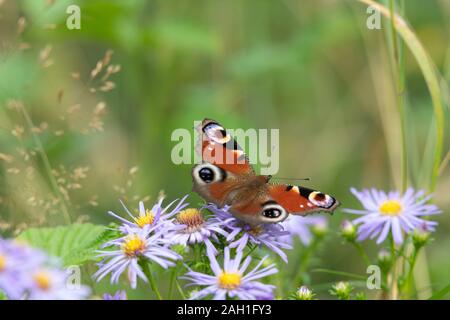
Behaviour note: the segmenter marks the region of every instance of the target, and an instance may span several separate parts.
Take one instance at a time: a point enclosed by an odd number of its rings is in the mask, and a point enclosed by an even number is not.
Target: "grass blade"
[[[384,16],[389,19],[395,19],[395,28],[415,58],[425,79],[432,100],[434,112],[436,131],[436,142],[433,161],[433,168],[430,180],[430,191],[434,191],[436,185],[442,158],[444,140],[445,120],[439,78],[434,65],[427,52],[420,41],[404,19],[396,13],[392,18],[390,10],[381,4],[371,0],[356,0],[374,8],[380,12]]]

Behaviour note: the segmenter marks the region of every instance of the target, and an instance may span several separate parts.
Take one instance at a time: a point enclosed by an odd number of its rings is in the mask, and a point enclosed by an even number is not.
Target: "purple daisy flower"
[[[358,240],[360,241],[370,237],[371,239],[378,237],[377,242],[378,244],[384,241],[391,231],[395,243],[399,244],[403,242],[403,233],[410,233],[420,227],[434,232],[437,222],[421,219],[423,217],[442,213],[438,207],[427,203],[432,197],[432,195],[425,196],[425,191],[420,191],[416,192],[411,187],[402,195],[396,191],[391,191],[388,193],[375,189],[358,191],[352,187],[351,192],[356,196],[363,206],[364,210],[344,209],[345,212],[361,215],[363,216],[352,221],[355,224],[359,224],[358,233]]]
[[[106,293],[103,295],[103,300],[127,300],[127,295],[125,291],[124,290],[120,290],[116,292],[113,295]]]
[[[327,218],[323,216],[294,216],[290,215],[286,220],[281,223],[285,230],[289,232],[289,236],[285,236],[281,239],[292,245],[294,237],[298,237],[302,243],[302,244],[306,246],[310,244],[312,237],[311,227],[318,226],[327,225]]]
[[[210,204],[204,207],[216,214],[216,218],[224,222],[226,221],[225,227],[230,232],[226,239],[230,242],[230,248],[235,248],[239,251],[243,250],[247,244],[253,244],[259,246],[264,246],[276,253],[287,263],[287,256],[282,249],[292,249],[291,245],[282,240],[283,236],[289,235],[289,232],[284,230],[283,226],[280,224],[265,224],[254,226],[249,225],[233,216],[228,210],[229,206],[219,209],[216,205]]]
[[[163,198],[160,199],[150,210],[145,208],[144,204],[141,200],[139,203],[139,213],[137,216],[132,214],[122,201],[119,201],[132,220],[128,220],[110,211],[108,213],[119,220],[124,224],[118,229],[125,233],[131,230],[158,226],[158,228],[154,228],[154,231],[164,227],[166,230],[165,234],[176,226],[173,223],[173,217],[186,207],[189,203],[184,203],[188,195],[179,200],[177,199],[173,201],[165,207],[162,206]],[[170,211],[169,210],[178,200],[178,202],[174,208]]]
[[[111,283],[117,283],[121,274],[127,269],[128,277],[132,288],[136,288],[138,277],[147,282],[147,278],[138,263],[140,257],[159,264],[162,268],[167,268],[175,265],[174,261],[182,257],[167,247],[168,241],[162,238],[161,234],[164,230],[157,231],[153,230],[158,227],[137,229],[124,225],[126,229],[126,235],[118,239],[115,239],[105,243],[104,247],[112,247],[116,250],[106,251],[99,251],[99,257],[103,257],[104,261],[100,265],[99,270],[93,275],[98,282],[108,274],[112,272]]]
[[[192,294],[190,299],[200,299],[212,295],[214,300],[223,300],[228,297],[233,298],[237,297],[242,300],[253,300],[271,295],[275,286],[261,283],[262,282],[254,281],[278,272],[274,264],[261,268],[268,256],[264,257],[250,272],[246,272],[251,262],[251,258],[249,255],[242,263],[242,258],[243,252],[238,250],[234,259],[230,259],[230,248],[226,247],[224,251],[224,256],[223,267],[220,266],[215,256],[211,254],[207,254],[210,260],[213,275],[206,274],[190,270],[181,278],[190,281],[189,285],[202,286],[206,287]]]
[[[78,300],[85,299],[89,296],[91,291],[89,287],[82,285],[72,285],[68,280],[68,273],[58,268],[52,268],[43,266],[35,270],[30,270],[29,277],[29,285],[27,299],[32,300]]]
[[[44,259],[41,253],[34,255],[32,251],[29,247],[17,243],[11,240],[5,240],[0,238],[0,288],[6,295],[10,299],[20,299],[23,295],[28,285],[25,276],[30,270],[35,268],[41,264]]]
[[[90,290],[87,286],[71,284],[68,280],[69,275],[59,266],[59,260],[48,256],[44,252],[10,240],[4,240],[0,239],[0,289],[4,291],[9,299],[50,300],[71,300],[88,298]]]
[[[211,240],[217,241],[217,234],[223,235],[225,238],[229,234],[222,228],[227,224],[229,219],[223,221],[213,217],[205,218],[199,209],[189,208],[178,213],[175,219],[175,224],[181,227],[176,229],[170,235],[171,242],[175,244],[180,244],[185,246],[189,244],[201,243],[205,243],[207,252],[216,255],[218,252]]]

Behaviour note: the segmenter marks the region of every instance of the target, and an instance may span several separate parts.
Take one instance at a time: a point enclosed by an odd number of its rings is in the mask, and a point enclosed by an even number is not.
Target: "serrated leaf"
[[[61,226],[53,228],[32,228],[24,231],[16,238],[27,243],[31,246],[42,249],[50,255],[58,257],[61,259],[64,265],[82,264],[87,261],[95,259],[95,252],[107,237],[105,233],[108,229],[103,226],[91,224],[75,224],[68,226]]]

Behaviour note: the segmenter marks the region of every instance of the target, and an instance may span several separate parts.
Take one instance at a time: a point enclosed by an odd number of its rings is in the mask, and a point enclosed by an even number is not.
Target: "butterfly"
[[[202,163],[192,168],[193,190],[205,200],[221,208],[228,205],[228,210],[237,218],[251,225],[255,226],[260,224],[281,222],[287,218],[289,214],[304,216],[314,212],[323,211],[332,213],[340,203],[333,197],[319,191],[300,186],[269,183],[271,176],[265,175],[256,175],[245,153],[224,127],[214,120],[204,119],[197,129],[199,133],[199,140],[196,147],[202,156]]]

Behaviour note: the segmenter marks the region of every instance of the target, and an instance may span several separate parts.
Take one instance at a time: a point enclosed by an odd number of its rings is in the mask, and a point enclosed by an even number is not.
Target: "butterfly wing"
[[[290,214],[304,216],[316,212],[324,211],[330,213],[339,206],[339,202],[333,197],[322,192],[299,186],[295,186],[279,184],[268,184],[266,183],[258,188],[256,192],[252,193],[253,197],[249,197],[247,201],[243,201],[237,202],[231,206],[230,210],[234,215],[250,224],[255,225],[263,223],[275,223],[283,221]],[[257,176],[256,178],[264,176]]]
[[[225,205],[229,206],[229,212],[241,220],[253,225],[257,225],[263,223],[273,223],[282,221],[287,217],[288,213],[283,207],[271,198],[268,191],[267,176],[253,176],[247,177],[224,170],[218,166],[205,162],[194,167],[192,171],[193,183],[193,190],[208,202],[215,204],[220,208],[224,207]]]
[[[193,190],[207,201],[215,204],[219,207],[230,206],[229,211],[238,218],[254,226],[263,223],[274,223],[282,221],[290,214],[299,215],[306,215],[313,212],[322,211],[332,212],[340,203],[331,196],[321,192],[298,186],[282,185],[272,185],[267,183],[269,178],[265,176],[256,176],[247,156],[225,128],[213,120],[205,119],[198,128],[200,139],[197,144],[197,152],[201,153],[203,163],[195,166],[192,171],[193,185]]]
[[[243,181],[237,174],[225,170],[220,167],[208,162],[203,163],[195,166],[192,170],[193,186],[193,190],[208,202],[215,203],[219,208],[230,204],[236,201],[236,198],[239,194],[238,190],[242,188]]]
[[[280,184],[268,184],[268,191],[271,199],[283,207],[289,214],[306,216],[305,215],[315,212],[323,211],[332,213],[339,205],[339,201],[330,195],[314,190],[300,186],[296,186]]]
[[[205,119],[198,128],[200,140],[197,143],[197,152],[201,152],[202,161],[213,164],[228,172],[238,175],[254,175],[254,170],[250,164],[247,156],[235,140],[231,136],[227,130],[217,122],[209,119]]]

